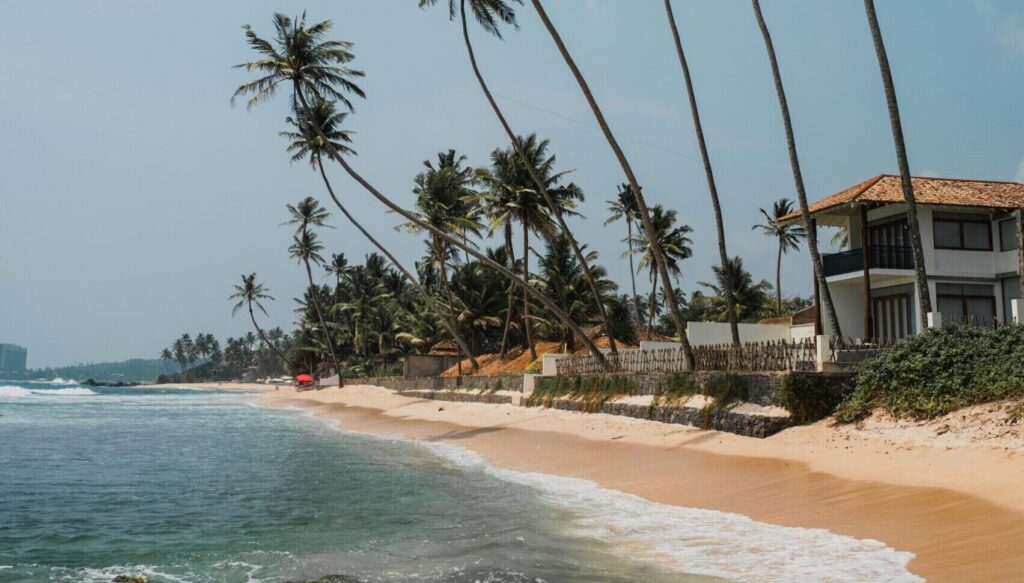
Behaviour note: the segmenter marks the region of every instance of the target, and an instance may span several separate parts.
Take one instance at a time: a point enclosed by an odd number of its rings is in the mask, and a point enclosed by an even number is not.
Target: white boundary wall
[[[707,322],[687,322],[687,336],[692,346],[698,346],[720,344],[728,344],[732,343],[731,329],[729,323]],[[741,342],[760,342],[791,339],[791,330],[789,325],[779,324],[757,324],[739,323],[739,333]]]

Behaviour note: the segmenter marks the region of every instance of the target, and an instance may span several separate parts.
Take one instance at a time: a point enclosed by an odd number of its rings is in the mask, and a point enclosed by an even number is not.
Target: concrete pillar
[[[831,335],[822,335],[816,335],[816,367],[819,372],[825,371],[831,368],[832,362],[831,339]]]
[[[942,317],[940,312],[935,311],[927,313],[927,318],[928,328],[941,328],[943,324],[942,323]]]
[[[541,376],[542,375],[530,374],[523,374],[523,390],[521,394],[512,396],[512,405],[517,406],[523,406],[526,399],[530,397],[534,390],[536,377]]]
[[[1024,307],[1024,299],[1013,299],[1011,302],[1012,321],[1017,324],[1024,324]]]

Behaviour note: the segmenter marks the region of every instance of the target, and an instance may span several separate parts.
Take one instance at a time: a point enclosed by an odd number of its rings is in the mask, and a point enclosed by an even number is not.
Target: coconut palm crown
[[[276,35],[273,43],[258,36],[249,24],[243,27],[248,45],[264,58],[240,64],[235,67],[265,74],[264,76],[239,87],[232,97],[232,104],[240,97],[247,97],[247,107],[251,108],[274,97],[278,86],[284,83],[291,83],[293,88],[314,101],[338,101],[351,111],[355,108],[346,93],[365,98],[365,93],[351,78],[365,76],[364,72],[347,66],[354,58],[352,42],[325,39],[332,26],[331,20],[327,20],[307,26],[305,13],[294,19],[277,12],[273,18]]]

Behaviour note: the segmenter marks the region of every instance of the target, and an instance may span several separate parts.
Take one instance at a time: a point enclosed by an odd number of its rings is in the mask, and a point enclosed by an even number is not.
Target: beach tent
[[[314,379],[311,375],[307,374],[300,374],[295,377],[295,379],[300,386],[309,386],[314,383]]]

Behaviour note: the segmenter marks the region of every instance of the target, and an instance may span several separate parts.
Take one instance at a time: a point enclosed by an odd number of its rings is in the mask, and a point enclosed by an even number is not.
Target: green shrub
[[[812,423],[833,414],[842,399],[842,395],[833,385],[830,379],[819,374],[803,373],[790,373],[782,378],[778,399],[780,405],[789,411],[794,422],[799,424]]]
[[[895,416],[922,419],[934,418],[963,407],[1008,398],[1024,396],[1024,326],[1005,326],[995,329],[957,326],[930,330],[899,342],[896,346],[862,365],[856,380],[856,389],[840,406],[836,416],[840,421],[849,422],[863,418],[877,408],[881,408]]]

